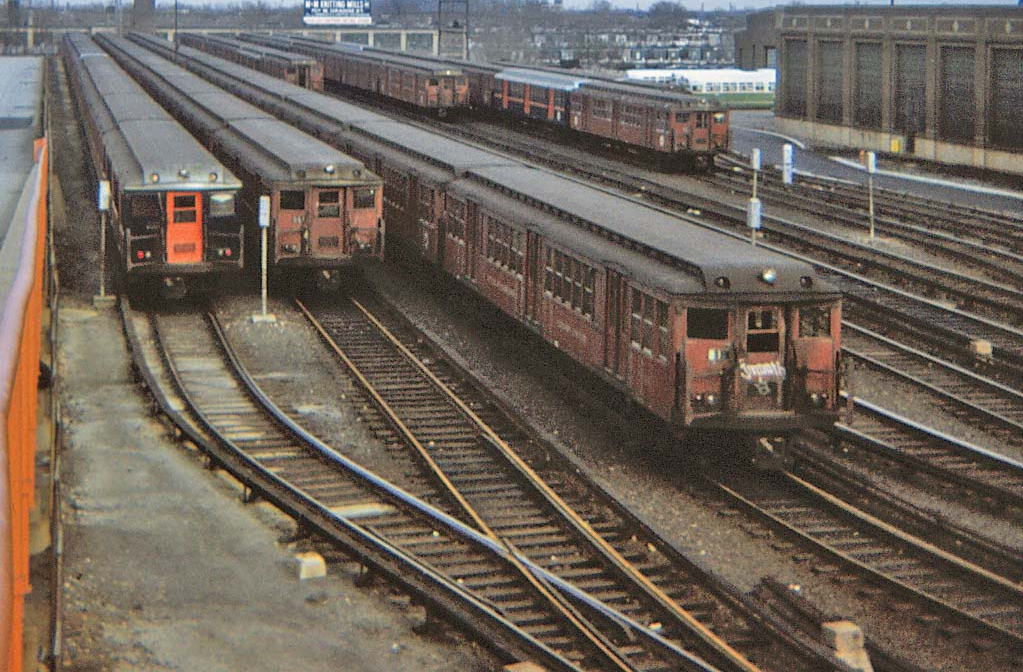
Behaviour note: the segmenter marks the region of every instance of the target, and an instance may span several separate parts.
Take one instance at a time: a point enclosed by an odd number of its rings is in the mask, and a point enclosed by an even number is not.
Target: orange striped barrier
[[[39,372],[47,215],[47,144],[45,138],[36,141],[34,168],[24,188],[30,199],[23,211],[24,219],[11,223],[7,244],[15,244],[18,228],[22,231],[15,275],[0,311],[0,470],[0,660],[10,672],[22,672],[22,644],[24,597],[31,589],[29,578],[29,514],[34,505],[34,459],[36,447],[37,409],[37,381]]]

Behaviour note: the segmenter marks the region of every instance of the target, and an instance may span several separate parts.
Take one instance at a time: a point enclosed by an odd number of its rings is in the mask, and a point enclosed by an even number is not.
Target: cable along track
[[[163,375],[146,375],[147,386],[160,390],[160,378],[174,379],[177,401],[162,391],[157,396],[183,432],[205,449],[212,460],[240,478],[255,495],[261,496],[405,586],[427,604],[442,611],[490,643],[508,658],[534,660],[553,670],[685,670],[711,672],[715,669],[526,560],[512,549],[464,525],[352,463],[305,432],[271,404],[239,364],[214,318],[193,315],[153,316],[153,334],[166,370]],[[145,349],[137,336],[133,338],[136,352]],[[616,634],[613,641],[602,636],[602,629]]]
[[[556,460],[545,459],[526,432],[447,363],[416,346],[401,345],[417,338],[398,338],[355,299],[351,305],[313,305],[303,310],[381,414],[380,420],[370,420],[385,443],[401,443],[415,453],[421,470],[416,481],[427,475],[462,510],[456,514],[468,523],[491,530],[499,537],[513,539],[516,548],[540,566],[635,620],[657,629],[661,635],[722,669],[789,669],[807,666],[807,654],[779,641],[778,636],[754,630],[756,617],[707,584],[710,580],[630,517],[621,507]]]

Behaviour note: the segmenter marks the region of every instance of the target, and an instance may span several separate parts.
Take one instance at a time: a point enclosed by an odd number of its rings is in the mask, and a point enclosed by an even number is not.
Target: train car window
[[[152,194],[153,195],[134,195],[128,200],[129,206],[129,217],[134,220],[157,219],[162,219],[161,199],[158,195]]]
[[[533,85],[530,88],[529,98],[531,102],[542,104],[546,104],[547,100],[547,89],[540,86]]]
[[[429,85],[432,86],[436,86],[439,84],[439,80],[435,78],[431,78],[429,81]]]
[[[666,359],[670,353],[671,343],[670,344],[669,329],[668,306],[664,301],[656,301],[657,309],[658,339],[658,353],[660,357]]]
[[[587,268],[587,276],[583,304],[583,313],[587,315],[593,315],[593,299],[594,295],[596,271],[592,268]]]
[[[687,312],[687,338],[723,340],[729,338],[729,314],[727,310],[695,308],[689,308]]]
[[[524,98],[525,85],[521,83],[508,82],[508,96],[521,99]]]
[[[630,339],[633,346],[640,347],[641,343],[642,321],[642,295],[639,290],[633,289],[632,296],[631,325]]]
[[[545,278],[545,290],[549,292],[553,292],[553,280],[554,276],[553,261],[553,250],[547,248],[546,253]]]
[[[592,99],[592,106],[591,110],[594,117],[608,120],[612,120],[612,104],[610,100]]]
[[[704,112],[700,112],[695,114],[695,128],[707,128],[707,120],[708,114]]]
[[[519,274],[523,274],[524,264],[524,235],[518,231],[514,231],[512,242],[512,258],[511,262],[512,270]]]
[[[654,300],[648,296],[644,296],[643,330],[643,339],[642,346],[645,351],[652,353],[654,346],[655,330],[654,323],[655,311]]]
[[[210,197],[209,211],[210,217],[226,217],[235,215],[235,196],[232,194],[215,194]]]
[[[689,113],[679,112],[675,114],[675,122],[683,124],[689,124]]]
[[[188,195],[176,195],[173,197],[174,209],[186,208],[190,208],[194,209],[196,206],[196,198],[194,194]]]
[[[353,204],[356,209],[365,209],[374,208],[376,204],[376,188],[361,188],[354,191]]]
[[[774,310],[760,310],[758,311],[750,311],[748,315],[748,321],[747,328],[750,330],[770,330],[776,328],[775,320],[776,316]]]
[[[831,312],[830,307],[808,307],[799,309],[799,337],[829,337],[831,333]]]
[[[340,217],[340,193],[337,189],[336,190],[320,191],[318,195],[318,202],[317,217],[331,217],[333,218]]]
[[[197,218],[197,200],[193,193],[188,195],[177,195],[173,196],[173,223],[188,223],[195,222]]]
[[[749,312],[747,320],[747,353],[778,352],[780,341],[779,327],[774,310],[757,310]]]
[[[305,192],[296,190],[280,191],[280,209],[285,210],[305,210]]]
[[[434,206],[433,201],[433,190],[427,186],[421,186],[419,196],[420,204],[429,211],[432,211]]]

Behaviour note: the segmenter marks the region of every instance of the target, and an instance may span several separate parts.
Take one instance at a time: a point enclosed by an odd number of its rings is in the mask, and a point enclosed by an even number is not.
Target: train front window
[[[305,192],[296,190],[280,191],[280,209],[285,210],[305,210]]]
[[[210,197],[209,210],[210,217],[228,217],[235,215],[235,198],[233,194],[215,194]]]
[[[354,207],[357,209],[366,209],[375,207],[376,201],[376,189],[370,188],[363,188],[354,190]]]
[[[134,195],[129,198],[127,211],[129,220],[133,223],[159,222],[162,218],[161,204],[161,200],[159,196],[154,194],[147,194],[143,195]]]
[[[340,193],[337,189],[336,190],[320,191],[318,195],[318,203],[317,216],[323,218],[335,218],[340,217]]]
[[[747,353],[759,353],[778,352],[780,341],[779,326],[777,320],[777,313],[773,310],[753,310],[748,313],[747,328]]]
[[[188,195],[177,195],[173,196],[173,223],[191,223],[197,221],[197,208],[196,197],[193,193]]]
[[[696,308],[690,308],[687,312],[687,337],[694,339],[728,340],[728,332],[729,314],[727,310]]]
[[[830,307],[807,307],[799,310],[799,337],[829,337],[831,333],[831,312]]]

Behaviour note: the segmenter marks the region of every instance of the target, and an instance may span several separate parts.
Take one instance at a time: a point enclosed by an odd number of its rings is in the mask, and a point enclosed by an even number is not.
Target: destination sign
[[[308,25],[368,25],[372,24],[371,9],[371,0],[304,0],[304,11],[303,22]]]

